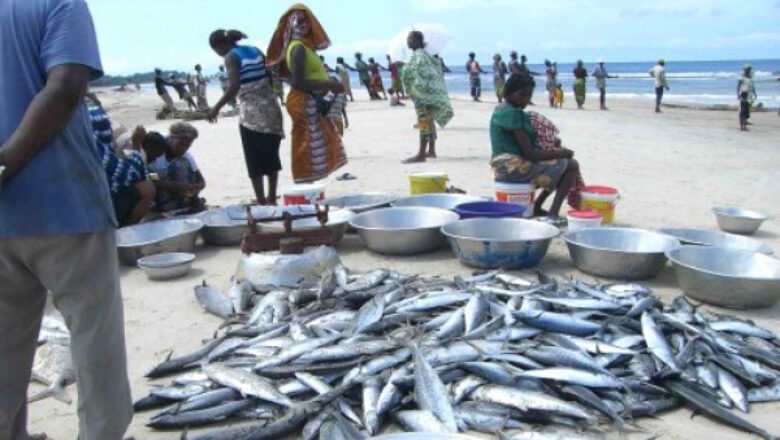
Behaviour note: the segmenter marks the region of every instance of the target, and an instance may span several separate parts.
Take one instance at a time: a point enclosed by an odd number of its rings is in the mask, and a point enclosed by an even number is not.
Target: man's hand
[[[91,69],[86,66],[75,64],[66,64],[53,67],[48,73],[46,84],[29,105],[17,129],[5,143],[0,146],[0,164],[6,167],[2,177],[5,181],[25,167],[38,153],[49,145],[60,133],[70,120],[78,106],[81,105],[90,79]]]
[[[137,151],[142,147],[143,140],[147,134],[146,130],[143,126],[139,125],[135,127],[135,128],[131,136],[131,141],[133,149]]]
[[[215,123],[217,122],[217,118],[219,115],[219,110],[215,107],[213,107],[208,110],[207,115],[207,120],[211,123]]]

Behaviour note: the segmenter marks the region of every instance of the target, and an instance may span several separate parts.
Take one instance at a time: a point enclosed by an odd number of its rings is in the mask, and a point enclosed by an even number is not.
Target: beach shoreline
[[[780,195],[775,188],[780,180],[780,152],[777,148],[780,120],[773,112],[755,113],[750,132],[740,133],[736,113],[669,108],[655,115],[652,104],[608,98],[609,111],[598,111],[598,101],[589,96],[584,110],[579,110],[568,96],[562,110],[547,107],[546,98],[537,88],[532,109],[546,115],[560,127],[563,145],[573,149],[587,183],[614,186],[622,193],[617,212],[618,224],[652,229],[679,226],[715,229],[712,205],[731,204],[754,208],[780,218]],[[488,164],[490,153],[489,120],[496,103],[493,94],[483,93],[484,102],[475,103],[465,94],[452,95],[455,119],[439,133],[439,158],[422,164],[402,165],[400,160],[414,153],[418,143],[413,106],[408,100],[405,107],[390,107],[387,101],[368,101],[363,89],[354,89],[358,101],[348,104],[350,127],[346,130],[344,142],[350,163],[340,171],[356,175],[359,180],[340,182],[333,176],[325,180],[327,196],[364,191],[385,191],[405,196],[409,191],[408,175],[413,172],[438,171],[449,173],[450,183],[477,196],[493,196],[492,172]],[[191,351],[212,335],[222,321],[200,310],[191,288],[204,280],[226,292],[241,257],[238,248],[218,248],[199,245],[193,270],[187,277],[167,282],[150,282],[138,268],[121,267],[130,379],[134,398],[144,397],[153,383],[142,376],[173,350],[175,355]],[[192,122],[201,134],[191,149],[208,184],[203,194],[209,204],[222,206],[252,199],[252,191],[245,168],[236,117],[221,118],[214,124],[202,120]],[[360,272],[385,267],[404,273],[450,277],[472,273],[445,248],[430,254],[408,257],[385,257],[367,252],[356,235],[348,235],[337,249],[345,266]],[[691,410],[681,409],[639,421],[642,431],[628,433],[627,439],[644,439],[656,435],[669,439],[752,438],[701,415],[690,421]],[[102,89],[99,95],[112,118],[130,128],[139,123],[164,133],[172,121],[157,121],[154,114],[163,105],[154,93],[118,92]],[[77,437],[76,405],[67,405],[51,399],[29,405],[30,432],[45,432],[57,440]],[[594,279],[573,269],[563,240],[555,240],[539,269],[556,276],[574,276],[589,281]],[[771,432],[780,432],[779,403],[755,404],[745,418]],[[647,283],[666,303],[681,294],[670,266],[658,278]],[[179,433],[155,432],[144,426],[151,413],[137,414],[127,434],[139,440],[171,439]],[[739,313],[780,334],[780,304],[768,309]],[[282,142],[280,188],[290,185],[289,117],[284,114],[288,137]],[[780,253],[780,221],[769,221],[756,236]],[[210,88],[209,102],[216,102],[218,91]],[[517,273],[530,279],[535,275],[532,269]],[[706,306],[706,311],[735,312]],[[607,438],[619,438],[619,433],[608,432]]]

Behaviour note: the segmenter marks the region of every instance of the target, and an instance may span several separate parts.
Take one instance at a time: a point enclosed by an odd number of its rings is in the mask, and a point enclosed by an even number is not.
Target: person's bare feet
[[[425,157],[427,158],[431,158],[433,159],[437,158],[437,156],[435,152],[428,152]]]
[[[421,163],[426,161],[426,157],[417,155],[410,158],[403,160],[402,163],[403,164]]]

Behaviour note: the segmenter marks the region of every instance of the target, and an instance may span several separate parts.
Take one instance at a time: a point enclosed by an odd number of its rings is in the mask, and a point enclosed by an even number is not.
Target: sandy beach
[[[545,97],[537,92],[534,109],[551,118],[560,128],[564,146],[574,150],[587,183],[617,187],[622,195],[617,210],[618,224],[651,229],[669,226],[717,228],[710,210],[714,205],[731,204],[757,209],[775,216],[756,236],[780,253],[780,150],[780,119],[775,112],[753,114],[750,132],[740,132],[735,112],[665,109],[663,114],[654,114],[652,102],[608,99],[609,111],[598,111],[598,101],[589,98],[585,110],[577,110],[569,95],[562,111],[548,108]],[[327,178],[327,195],[373,190],[408,195],[408,173],[423,171],[448,172],[452,184],[478,196],[493,196],[492,173],[488,163],[490,154],[489,121],[496,99],[484,95],[486,102],[474,103],[466,96],[454,96],[455,119],[438,135],[439,158],[423,164],[401,165],[401,160],[413,154],[418,144],[413,106],[391,108],[386,101],[368,102],[364,90],[354,90],[358,101],[348,104],[349,123],[344,139],[350,163],[342,171],[356,175],[359,180],[342,182]],[[200,310],[191,288],[203,280],[225,290],[241,256],[238,249],[199,246],[193,270],[187,277],[167,282],[152,282],[138,269],[121,267],[130,379],[134,398],[145,396],[151,384],[142,375],[172,351],[181,354],[197,347],[216,330],[221,320]],[[223,206],[251,199],[253,193],[245,169],[236,118],[221,118],[215,125],[204,121],[193,122],[201,134],[191,150],[208,184],[203,194],[209,204]],[[445,248],[433,254],[400,258],[383,257],[367,252],[357,236],[347,236],[338,249],[345,266],[360,271],[384,266],[405,273],[451,276],[471,273]],[[724,439],[749,437],[700,415],[691,420],[691,410],[683,409],[639,421],[628,438],[647,439]],[[142,123],[150,129],[164,132],[172,121],[156,121],[153,114],[162,104],[154,93],[101,91],[99,95],[112,118],[129,127]],[[77,438],[76,406],[48,399],[29,406],[30,432],[45,432],[57,440]],[[556,240],[539,269],[557,275],[571,274],[589,281],[593,278],[574,270],[563,240]],[[780,433],[779,403],[752,405],[747,419],[774,434]],[[667,302],[680,294],[672,268],[668,266],[658,278],[646,283]],[[127,433],[138,439],[177,439],[179,434],[154,432],[144,426],[151,412],[137,415]],[[780,334],[780,304],[770,309],[738,313]],[[282,142],[283,170],[280,187],[291,184],[288,138]],[[209,101],[214,103],[218,97],[212,89]],[[289,134],[289,117],[284,121]],[[533,271],[519,272],[530,277]]]

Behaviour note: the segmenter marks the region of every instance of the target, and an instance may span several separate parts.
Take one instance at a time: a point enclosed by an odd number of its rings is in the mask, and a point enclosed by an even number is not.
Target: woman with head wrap
[[[549,216],[558,217],[562,204],[569,192],[574,186],[579,170],[578,164],[573,158],[573,152],[565,148],[546,150],[541,146],[530,117],[524,110],[529,103],[535,86],[533,78],[527,74],[511,75],[505,87],[505,104],[497,107],[492,116],[490,126],[492,153],[491,165],[494,171],[496,182],[527,183],[546,190],[536,202],[534,208],[534,215],[544,215],[548,213],[542,210],[542,205],[547,197],[552,191],[556,192],[554,200],[549,211]]]
[[[346,164],[347,160],[341,139],[335,127],[327,118],[328,104],[324,97],[329,91],[335,94],[344,93],[344,87],[340,82],[331,80],[315,51],[327,48],[330,44],[330,40],[314,14],[303,4],[295,4],[281,18],[269,46],[268,53],[269,64],[273,66],[278,65],[280,78],[290,81],[291,89],[287,99],[287,109],[292,121],[292,160],[293,178],[296,183],[312,182],[326,177]]]

